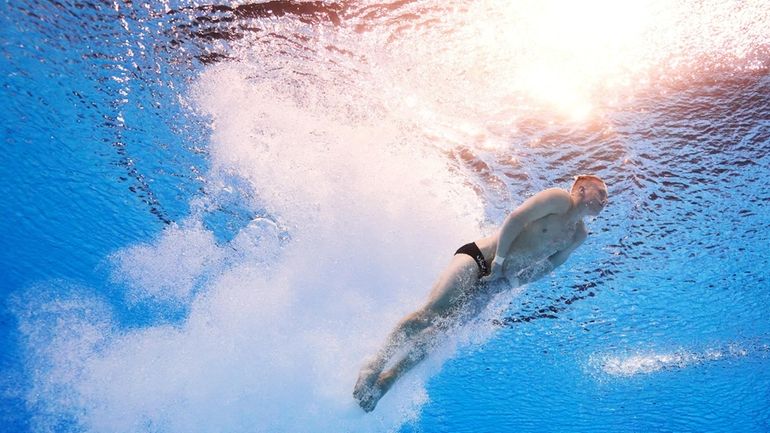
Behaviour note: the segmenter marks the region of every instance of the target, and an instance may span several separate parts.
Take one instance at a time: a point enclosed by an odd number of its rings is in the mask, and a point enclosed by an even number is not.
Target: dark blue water
[[[0,222],[0,423],[3,431],[611,431],[770,432],[770,80],[766,40],[713,35],[751,47],[741,60],[716,49],[689,57],[687,49],[670,51],[679,64],[695,64],[684,71],[654,64],[651,83],[626,93],[598,85],[593,116],[576,122],[531,95],[503,93],[498,79],[508,57],[478,51],[473,36],[447,31],[437,40],[431,30],[478,19],[473,5],[289,3],[213,5],[6,2],[1,15],[2,147],[0,192],[6,205]],[[397,213],[423,199],[415,190],[376,182],[400,177],[438,197],[445,188],[456,202],[439,200],[414,217],[417,229],[436,226],[424,239],[401,239],[412,250],[448,250],[458,230],[447,214],[479,222],[482,231],[499,223],[510,208],[541,188],[566,187],[575,173],[599,173],[609,186],[611,205],[590,225],[591,236],[565,266],[505,301],[507,308],[482,318],[471,333],[394,389],[375,413],[359,414],[334,383],[354,382],[360,357],[372,349],[400,315],[415,306],[445,259],[394,255],[394,242],[412,231],[408,218],[355,226],[358,215]],[[275,283],[252,303],[239,288],[267,275],[310,275],[294,283]],[[382,161],[363,166],[363,193],[350,193],[346,175],[362,164],[360,153]],[[279,305],[269,327],[247,318],[255,305]],[[491,55],[486,66],[459,78],[454,69],[473,56]],[[474,109],[517,100],[511,121]],[[766,16],[754,15],[744,35],[766,35]],[[323,232],[304,220],[325,222],[331,233],[320,246],[306,232]],[[388,89],[407,88],[418,108]],[[411,173],[423,163],[429,179],[413,181]],[[359,207],[338,204],[335,197],[361,199]],[[307,351],[307,366],[286,355]],[[379,259],[356,262],[357,250]],[[414,283],[413,296],[393,287]],[[420,112],[421,98],[437,103]]]

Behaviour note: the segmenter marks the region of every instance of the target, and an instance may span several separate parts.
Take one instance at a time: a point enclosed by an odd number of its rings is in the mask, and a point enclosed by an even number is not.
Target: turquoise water
[[[1,412],[2,431],[190,432],[341,432],[583,431],[762,432],[770,430],[770,322],[767,318],[770,145],[769,13],[763,2],[652,2],[621,6],[595,0],[577,9],[564,2],[487,2],[463,3],[270,3],[229,6],[186,3],[3,3],[2,19],[3,145],[0,190],[5,201],[0,282]],[[350,396],[359,367],[401,316],[416,308],[456,247],[493,230],[516,204],[544,187],[567,187],[576,173],[598,173],[608,182],[611,205],[588,227],[592,235],[564,266],[545,279],[497,298],[476,321],[450,335],[427,361],[392,389],[372,414],[363,414]]]

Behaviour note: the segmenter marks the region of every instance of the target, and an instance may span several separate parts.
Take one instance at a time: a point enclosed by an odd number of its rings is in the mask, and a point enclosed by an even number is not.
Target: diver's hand
[[[493,262],[490,269],[490,273],[486,276],[481,279],[482,281],[489,282],[497,280],[501,278],[503,274],[502,266],[497,264]]]

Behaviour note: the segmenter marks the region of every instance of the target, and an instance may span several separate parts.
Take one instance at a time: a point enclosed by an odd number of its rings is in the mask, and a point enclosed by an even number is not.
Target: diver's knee
[[[413,330],[421,330],[431,325],[435,319],[435,313],[428,309],[424,308],[412,313],[404,319],[404,325],[408,327]]]

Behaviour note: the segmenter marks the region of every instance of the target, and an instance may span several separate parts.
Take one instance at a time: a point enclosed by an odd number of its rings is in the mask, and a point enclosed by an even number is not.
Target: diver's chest
[[[528,240],[531,242],[542,244],[547,244],[559,247],[563,247],[570,243],[574,236],[576,228],[576,224],[569,221],[561,215],[550,215],[530,223],[525,230]]]

